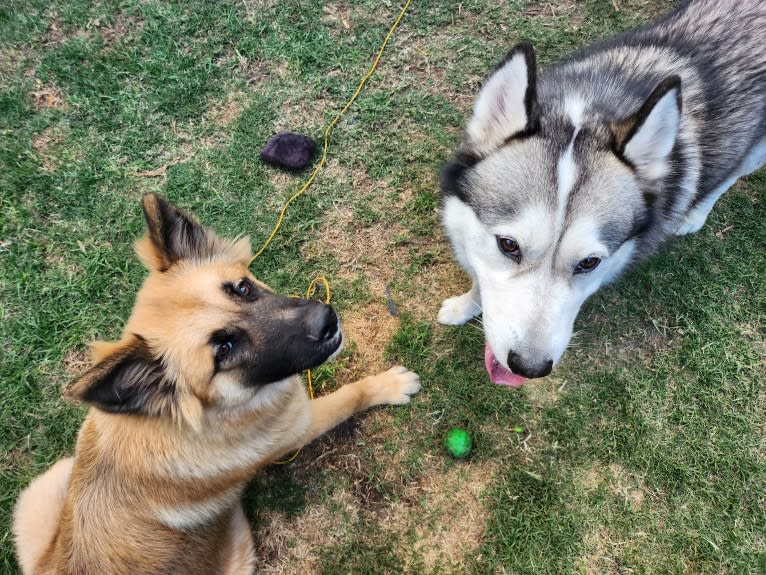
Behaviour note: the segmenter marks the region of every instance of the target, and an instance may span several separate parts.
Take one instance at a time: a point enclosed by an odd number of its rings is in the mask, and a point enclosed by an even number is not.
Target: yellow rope
[[[314,278],[307,289],[306,295],[306,299],[310,299],[312,297],[318,283],[322,283],[325,291],[325,296],[324,300],[326,304],[330,303],[331,294],[329,281],[323,276]],[[314,398],[312,376],[310,368],[307,372],[307,383],[310,400]]]
[[[359,83],[354,93],[342,109],[331,121],[326,127],[323,136],[323,148],[320,160],[302,187],[288,199],[281,210],[274,228],[264,243],[251,259],[249,265],[262,254],[274,238],[281,226],[287,210],[291,203],[307,190],[323,167],[326,161],[330,135],[334,127],[353,104],[376,69],[387,45],[400,23],[412,0],[406,0],[397,17],[387,34],[366,74]],[[316,277],[310,284],[307,290],[306,299],[311,298],[318,282],[322,283],[325,290],[325,303],[329,304],[331,295],[329,281],[323,277]],[[309,397],[313,400],[313,383],[311,370],[307,370],[307,381]],[[288,459],[273,462],[279,464],[285,464],[293,461],[297,457],[301,450],[299,449]]]
[[[376,69],[386,47],[402,19],[412,0],[406,0],[397,17],[387,34],[366,74],[359,83],[354,93],[342,109],[338,112],[325,129],[323,137],[323,148],[320,160],[302,187],[288,199],[282,208],[275,226],[265,242],[250,260],[249,266],[262,254],[274,238],[281,226],[287,210],[291,203],[305,192],[310,186],[326,162],[329,139],[332,130],[355,101]],[[317,277],[312,280],[306,292],[306,298],[310,300],[318,283],[322,283],[325,291],[325,303],[329,304],[331,295],[329,281],[323,277]],[[307,370],[307,385],[310,399],[314,399],[312,372]],[[297,449],[292,456],[285,460],[274,461],[275,464],[286,464],[295,460],[302,449]]]
[[[389,30],[375,57],[373,62],[365,75],[359,83],[354,93],[343,108],[325,128],[323,139],[323,148],[320,160],[302,187],[287,200],[279,215],[275,226],[265,242],[250,260],[250,264],[262,254],[274,238],[281,226],[287,210],[291,203],[307,190],[323,167],[326,161],[330,134],[332,130],[355,101],[376,69],[386,47],[402,19],[412,0],[406,0],[398,16]]]

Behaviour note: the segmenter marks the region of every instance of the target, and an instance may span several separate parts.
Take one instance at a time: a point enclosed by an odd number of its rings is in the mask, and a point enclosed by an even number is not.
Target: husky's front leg
[[[449,298],[443,301],[437,317],[438,322],[445,325],[460,325],[465,323],[482,312],[480,291],[475,280],[470,290],[462,295]]]
[[[303,438],[301,445],[305,444],[333,428],[353,415],[368,408],[378,405],[401,405],[409,403],[411,396],[417,394],[421,387],[418,375],[402,366],[395,366],[385,372],[366,377],[361,380],[343,386],[329,394],[310,401],[311,417],[309,428]]]

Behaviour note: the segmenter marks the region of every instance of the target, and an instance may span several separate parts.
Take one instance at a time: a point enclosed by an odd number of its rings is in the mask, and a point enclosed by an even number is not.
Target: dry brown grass
[[[341,543],[356,530],[355,524],[364,517],[374,520],[381,530],[403,541],[415,540],[414,550],[422,560],[426,572],[439,565],[460,568],[466,555],[474,551],[481,543],[488,512],[483,495],[495,472],[495,464],[463,462],[445,466],[442,458],[426,456],[421,463],[421,472],[416,479],[403,483],[400,472],[402,459],[406,456],[405,448],[394,454],[378,454],[383,457],[380,481],[388,485],[400,485],[401,491],[397,498],[382,497],[364,482],[366,467],[365,458],[356,456],[352,452],[340,453],[338,447],[329,457],[322,459],[321,468],[332,468],[334,476],[349,476],[349,483],[335,488],[326,501],[309,504],[302,514],[291,517],[272,511],[263,516],[256,532],[259,550],[259,572],[284,575],[310,575],[319,572],[319,558],[323,547]],[[369,440],[370,444],[383,445],[383,439],[378,434]]]
[[[418,426],[427,422],[410,423],[409,436],[402,438],[391,413],[381,409],[353,420],[305,449],[298,464],[308,471],[331,470],[334,477],[344,477],[327,502],[311,504],[303,514],[290,518],[272,512],[256,533],[269,547],[261,551],[262,573],[317,574],[320,547],[343,541],[345,525],[354,524],[361,517],[371,517],[383,530],[405,540],[415,534],[417,555],[423,560],[426,571],[440,564],[459,568],[466,554],[472,552],[480,544],[488,512],[481,494],[494,476],[495,464],[466,462],[445,466],[443,458],[427,454],[419,461],[415,475],[407,459],[414,449]],[[363,226],[356,222],[351,207],[338,205],[328,214],[315,242],[306,245],[305,257],[310,260],[329,251],[340,265],[335,277],[348,281],[364,276],[370,298],[354,303],[342,316],[345,333],[351,345],[346,368],[337,373],[339,385],[386,368],[382,351],[400,324],[387,305],[386,294],[392,283],[401,279],[403,267],[420,247],[416,241],[399,242],[409,235],[399,220],[401,206],[409,199],[405,189],[393,206],[388,203],[386,220]],[[467,288],[465,279],[452,263],[445,240],[426,274],[415,274],[413,288],[396,294],[396,306],[422,320],[433,321],[441,299]],[[374,182],[361,171],[349,171],[331,161],[327,176],[352,181],[355,194],[374,207],[384,208],[385,183]]]
[[[447,564],[454,568],[462,565],[465,555],[475,550],[481,543],[488,512],[483,496],[494,475],[495,465],[487,462],[477,463],[458,463],[444,470],[439,459],[430,458],[428,471],[423,474],[421,481],[406,491],[406,497],[391,507],[388,515],[382,522],[386,527],[403,534],[411,530],[416,536],[415,550],[422,558],[427,572],[439,564]]]
[[[66,108],[66,101],[63,92],[59,87],[51,85],[46,85],[40,80],[35,78],[35,88],[31,93],[32,104],[37,108],[63,109]]]
[[[207,112],[207,119],[215,125],[222,128],[228,127],[232,122],[238,118],[245,106],[246,95],[239,92],[228,92],[224,100],[218,100]]]
[[[322,548],[342,541],[347,524],[354,522],[358,516],[359,510],[354,499],[348,491],[336,489],[327,501],[310,505],[306,509],[300,516],[290,518],[279,512],[271,511],[262,516],[259,528],[255,534],[258,557],[257,569],[259,573],[279,575],[311,575],[319,572],[317,563]]]
[[[614,496],[622,500],[627,505],[631,505],[634,510],[642,508],[647,492],[647,488],[642,478],[636,474],[628,472],[625,468],[620,465],[613,463],[603,467],[591,467],[584,469],[580,475],[575,478],[574,486],[587,494],[603,486]]]
[[[88,351],[84,350],[74,350],[68,350],[63,359],[64,367],[67,373],[72,376],[79,376],[89,368],[91,364],[90,355]]]
[[[101,25],[100,22],[91,22],[92,27],[97,28],[104,42],[104,47],[109,48],[116,42],[121,40],[129,35],[139,34],[144,26],[143,20],[137,17],[118,12],[111,24]]]
[[[32,146],[38,155],[42,169],[47,172],[53,172],[58,168],[55,157],[52,153],[56,146],[64,140],[64,136],[62,132],[54,127],[49,126],[32,139]]]

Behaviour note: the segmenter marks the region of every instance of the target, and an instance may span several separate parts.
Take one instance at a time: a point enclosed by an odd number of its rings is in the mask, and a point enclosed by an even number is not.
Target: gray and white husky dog
[[[482,313],[486,337],[485,362],[491,381],[517,387],[526,379],[547,376],[568,345],[577,313],[585,299],[632,264],[654,252],[668,237],[699,231],[717,199],[741,176],[754,171],[766,161],[766,0],[692,0],[656,22],[585,49],[563,61],[538,72],[533,49],[528,43],[515,46],[485,82],[478,96],[461,144],[442,172],[442,221],[457,259],[474,283],[467,293],[444,300],[437,319],[444,324],[461,324]]]

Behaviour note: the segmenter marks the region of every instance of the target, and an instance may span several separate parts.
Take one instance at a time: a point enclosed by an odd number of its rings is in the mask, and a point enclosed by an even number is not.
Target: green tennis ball
[[[458,459],[465,458],[470,452],[472,448],[472,440],[468,432],[460,428],[451,428],[448,432],[444,440],[444,447],[451,456]]]

